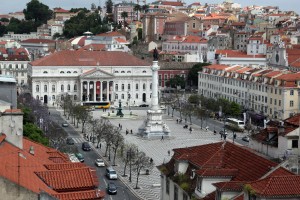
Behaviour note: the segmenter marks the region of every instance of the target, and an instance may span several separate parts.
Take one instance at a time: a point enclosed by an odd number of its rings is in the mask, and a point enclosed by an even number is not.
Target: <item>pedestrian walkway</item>
[[[182,128],[186,124],[183,122],[180,124],[176,122],[176,117],[172,118],[172,117],[164,114],[163,119],[170,129],[171,131],[171,137],[162,139],[149,139],[143,138],[137,135],[138,128],[143,122],[146,116],[146,110],[132,110],[133,114],[139,115],[136,119],[127,119],[119,118],[110,120],[111,123],[116,126],[122,125],[122,129],[121,133],[124,137],[126,143],[131,143],[137,145],[139,150],[145,152],[147,156],[153,159],[156,166],[169,161],[173,153],[172,149],[177,148],[182,148],[216,142],[216,141],[220,141],[220,136],[208,130],[202,129],[196,125],[191,125],[187,124],[189,128]],[[116,158],[116,162],[117,166],[113,166],[119,175],[121,181],[123,181],[140,199],[147,200],[160,199],[160,188],[161,180],[159,171],[155,166],[149,175],[141,174],[139,178],[139,187],[142,189],[135,189],[136,179],[136,173],[132,171],[132,182],[129,182],[128,177],[122,177],[124,168],[123,162],[120,158]],[[95,119],[99,119],[101,116],[107,114],[98,110],[92,112]],[[93,148],[103,156],[105,152],[105,146],[103,143],[102,148]],[[126,135],[126,129],[132,130],[133,134]],[[75,129],[79,132],[81,131],[81,123],[79,127]],[[126,174],[129,174],[129,168],[128,166]],[[192,131],[188,130],[191,126]],[[103,158],[107,161],[109,159]]]
[[[86,140],[80,137],[72,137],[74,141],[74,143],[77,143],[75,144],[80,143],[86,142]]]

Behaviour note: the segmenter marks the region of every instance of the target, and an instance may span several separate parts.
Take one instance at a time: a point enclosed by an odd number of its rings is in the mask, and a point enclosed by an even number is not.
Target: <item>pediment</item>
[[[98,77],[105,78],[110,78],[114,76],[113,74],[107,72],[100,69],[93,69],[95,70],[91,70],[81,75],[81,77],[88,78],[100,78]]]

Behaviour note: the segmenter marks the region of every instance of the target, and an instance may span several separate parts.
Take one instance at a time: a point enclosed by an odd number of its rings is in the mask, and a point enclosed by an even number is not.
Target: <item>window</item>
[[[74,100],[77,100],[77,95],[74,95]]]
[[[143,86],[143,90],[147,89],[146,88],[146,84],[144,82]]]
[[[142,73],[146,73],[146,69],[145,71],[144,69]]]
[[[290,107],[294,107],[294,102],[292,101],[290,101]]]
[[[270,98],[270,104],[272,104],[272,98]]]
[[[192,25],[193,30],[194,29],[196,28],[196,24],[194,22]]]
[[[115,91],[118,91],[118,84],[115,84]]]
[[[278,101],[278,106],[281,106],[281,100]]]
[[[65,73],[63,72],[65,71],[60,71],[61,74]]]
[[[46,74],[49,72],[45,71],[42,73]]]
[[[131,73],[131,71],[127,71],[127,73]]]
[[[52,95],[52,101],[55,101],[55,95]]]
[[[44,85],[44,92],[47,92],[47,85]]]
[[[150,83],[150,90],[152,90],[152,83]]]
[[[67,91],[70,91],[70,84],[68,84],[67,87]]]
[[[183,200],[188,200],[188,197],[186,193],[183,193]]]
[[[61,85],[61,90],[63,93],[64,89],[64,85]]]
[[[39,92],[39,85],[36,85],[36,92]],[[37,99],[38,99],[38,98],[37,97]]]
[[[298,140],[292,140],[292,148],[298,148]]]
[[[170,182],[167,176],[166,178],[166,193],[169,194],[169,193],[170,187],[169,189],[170,185]]]
[[[71,71],[67,71],[67,73],[71,73]]]
[[[131,85],[129,83],[128,85],[128,90],[132,89],[131,88]]]
[[[72,72],[75,73],[77,73],[77,71]]]
[[[178,200],[178,190],[177,186],[174,186],[174,200]]]
[[[124,99],[124,94],[123,95],[122,93],[121,98]]]
[[[139,85],[137,83],[136,85],[136,90],[140,89],[139,88]]]
[[[136,99],[138,99],[138,92],[136,95]]]
[[[202,179],[198,178],[197,181],[197,189],[200,193],[201,192],[202,186]]]
[[[55,92],[55,85],[52,85],[52,92]]]
[[[75,84],[74,87],[74,92],[78,91],[77,90],[77,84]]]
[[[116,94],[115,97],[115,99],[118,99],[118,94]]]
[[[37,94],[36,99],[39,100],[39,95],[38,96]]]
[[[124,84],[122,84],[121,87],[122,91],[124,91]]]
[[[290,95],[294,95],[294,90],[290,90]]]
[[[125,73],[125,71],[121,71],[121,73]]]
[[[117,71],[115,71],[115,73],[120,73]]]

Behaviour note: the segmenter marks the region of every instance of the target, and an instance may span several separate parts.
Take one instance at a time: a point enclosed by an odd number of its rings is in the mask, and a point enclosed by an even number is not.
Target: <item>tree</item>
[[[171,77],[167,83],[171,88],[177,88],[179,85],[181,88],[185,88],[185,82],[184,77],[177,75],[175,75],[172,79]]]
[[[237,117],[241,115],[242,109],[241,111],[241,106],[235,102],[231,102],[230,105],[230,114],[235,117]]]
[[[142,169],[151,170],[154,166],[153,159],[151,162],[151,159],[143,152],[138,152],[134,163],[134,168],[136,171],[136,184],[135,189],[139,189],[138,184],[140,173]]]
[[[23,134],[26,138],[27,137],[32,140],[42,144],[46,146],[50,145],[49,144],[49,142],[47,138],[43,136],[43,131],[38,127],[34,124],[30,123],[25,123],[27,124],[23,125]]]
[[[28,3],[27,4],[27,8],[23,10],[24,15],[26,20],[34,20],[35,23],[39,25],[46,23],[47,23],[47,20],[51,19],[53,13],[49,8],[48,6],[41,3],[37,0],[32,0]]]
[[[123,145],[124,141],[124,137],[121,135],[120,130],[119,128],[115,127],[113,129],[112,136],[113,140],[112,141],[112,146],[114,151],[114,155],[113,164],[115,167],[115,161],[117,153],[117,151],[120,147],[121,146]]]
[[[80,12],[89,13],[90,11],[86,8],[72,8],[71,7],[70,12],[75,13]]]
[[[124,11],[121,13],[121,17],[123,18],[123,23],[125,27],[125,21],[127,17],[128,19],[128,12]]]
[[[142,7],[142,11],[145,13],[147,13],[149,8],[149,5],[143,5]]]
[[[137,3],[134,7],[134,11],[136,11],[137,15],[137,20],[139,20],[139,12],[141,11],[142,7],[138,4]]]
[[[109,14],[111,14],[113,10],[113,4],[112,0],[108,0],[105,2],[106,6],[106,12]]]
[[[190,103],[196,105],[200,105],[201,99],[199,95],[197,94],[193,94],[189,96],[188,101]]]
[[[0,21],[3,22],[9,22],[9,19],[7,18],[1,18]]]
[[[202,67],[205,66],[211,65],[208,63],[199,63],[197,64],[196,64],[189,70],[188,77],[187,76],[188,81],[190,84],[190,86],[197,86],[198,84],[198,72],[201,71],[202,71]]]
[[[0,25],[0,37],[2,37],[7,31],[5,26],[4,25]]]
[[[128,163],[128,162],[132,163],[134,159],[134,155],[133,152],[137,152],[137,148],[138,149],[136,145],[134,144],[125,144],[122,146],[121,155],[124,162],[124,166],[123,175],[125,178],[126,174],[126,170]]]

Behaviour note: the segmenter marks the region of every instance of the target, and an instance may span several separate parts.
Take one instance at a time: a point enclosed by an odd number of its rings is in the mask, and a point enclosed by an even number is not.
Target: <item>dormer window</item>
[[[115,73],[120,73],[117,71],[115,71]]]
[[[60,74],[63,74],[64,72],[65,71],[60,71]]]
[[[67,71],[68,74],[72,72],[71,71]]]
[[[143,73],[146,73],[146,70],[144,70]]]
[[[75,73],[79,73],[76,71],[72,72]]]
[[[125,73],[125,71],[121,71],[121,73]]]
[[[44,70],[43,74],[47,74],[49,72],[45,71]]]
[[[131,73],[131,71],[127,71],[127,73]]]

